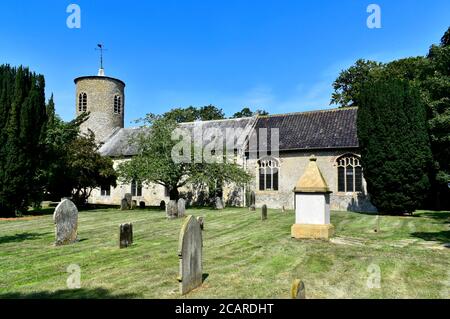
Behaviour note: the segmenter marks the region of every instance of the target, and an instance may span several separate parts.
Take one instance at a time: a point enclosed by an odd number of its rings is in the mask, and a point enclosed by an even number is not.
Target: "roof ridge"
[[[254,117],[252,116],[253,117],[249,117],[233,118],[229,118],[221,119],[211,120],[199,121],[181,122],[177,124],[186,124],[203,123],[218,122],[231,121],[248,120],[252,119]]]
[[[275,114],[258,116],[260,118],[279,117],[283,116],[292,115],[304,114],[313,113],[335,112],[340,111],[344,111],[359,108],[356,106],[351,106],[347,107],[341,107],[329,109],[317,110],[306,111],[296,112],[292,112]]]

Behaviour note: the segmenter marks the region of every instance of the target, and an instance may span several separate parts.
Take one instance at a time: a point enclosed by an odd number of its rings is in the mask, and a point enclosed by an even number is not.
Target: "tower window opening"
[[[121,114],[122,110],[122,100],[121,96],[116,95],[114,98],[114,113],[117,114]]]
[[[82,92],[82,93],[79,94],[79,98],[78,105],[79,112],[87,112],[87,93]]]

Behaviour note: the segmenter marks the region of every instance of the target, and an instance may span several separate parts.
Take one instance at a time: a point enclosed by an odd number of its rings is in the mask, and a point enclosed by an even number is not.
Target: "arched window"
[[[279,185],[279,161],[271,157],[267,157],[258,161],[259,169],[259,190],[271,190],[278,191]]]
[[[132,180],[131,187],[131,192],[132,196],[142,196],[142,183],[138,181],[134,180]]]
[[[337,159],[338,175],[338,192],[363,192],[362,179],[362,168],[360,164],[360,158],[354,155],[349,154],[340,157]]]
[[[114,98],[114,113],[117,114],[121,114],[122,110],[122,100],[121,96],[116,95]]]
[[[79,98],[78,105],[79,112],[86,112],[87,110],[87,93],[83,92],[79,94]]]

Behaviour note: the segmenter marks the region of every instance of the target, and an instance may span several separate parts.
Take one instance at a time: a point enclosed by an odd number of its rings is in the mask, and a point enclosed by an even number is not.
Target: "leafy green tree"
[[[355,64],[346,70],[341,71],[338,77],[333,84],[334,92],[331,99],[331,104],[336,104],[342,107],[355,106],[360,106],[360,94],[361,88],[364,82],[368,77],[371,71],[375,69],[380,68],[382,64],[374,61],[358,59]]]
[[[20,212],[26,211],[29,205],[38,199],[42,190],[37,173],[42,160],[43,139],[45,135],[45,124],[47,120],[45,97],[45,83],[43,75],[38,75],[23,67],[13,68],[8,65],[2,65],[0,69],[0,215],[5,216],[14,216]]]
[[[361,159],[369,194],[374,205],[383,213],[410,213],[420,206],[430,186],[428,175],[432,156],[427,128],[426,108],[423,102],[419,89],[409,81],[393,77],[389,72],[380,72],[375,76],[371,77],[361,86],[360,105],[358,112],[357,122],[358,136],[361,149]]]
[[[267,111],[263,110],[256,110],[255,112],[251,111],[251,109],[247,107],[245,107],[240,111],[235,113],[232,117],[233,118],[238,118],[251,117],[255,115],[258,115],[265,116],[270,114]]]
[[[68,173],[73,154],[71,147],[78,137],[80,133],[80,125],[87,119],[88,114],[84,113],[72,121],[68,122],[64,122],[55,112],[54,107],[53,97],[51,97],[47,106],[47,112],[48,116],[47,129],[45,140],[45,149],[44,153],[45,161],[41,167],[40,174],[44,187],[44,197],[48,200],[58,201],[63,197],[71,197],[75,184],[72,176]]]
[[[88,134],[77,137],[68,147],[68,159],[65,176],[68,184],[72,187],[72,196],[75,203],[80,206],[85,205],[93,190],[102,186],[116,186],[117,174],[113,167],[113,163],[111,158],[102,156],[98,153],[99,145],[96,143],[94,134],[91,130]]]
[[[207,105],[209,106],[204,106],[198,109],[198,118],[196,119],[203,121],[224,119],[225,115],[222,109],[220,109],[213,105]]]
[[[129,143],[135,143],[138,148],[138,155],[118,166],[119,179],[129,183],[132,179],[147,183],[153,183],[161,185],[165,187],[169,190],[170,198],[176,200],[179,198],[179,189],[184,186],[189,185],[220,185],[223,183],[231,183],[242,184],[248,182],[250,178],[249,174],[236,164],[225,161],[222,163],[207,163],[203,161],[200,163],[195,163],[194,158],[195,148],[191,147],[190,161],[185,161],[178,163],[172,159],[172,152],[175,146],[180,141],[172,139],[172,134],[177,127],[177,122],[173,120],[170,116],[161,116],[148,114],[142,127],[142,131],[134,136]]]
[[[450,44],[450,27],[449,27],[441,39],[441,46],[444,47],[449,46]]]
[[[203,121],[212,120],[219,120],[225,118],[223,110],[216,107],[212,105],[209,105],[198,108],[191,106],[184,108],[175,108],[165,113],[164,112],[164,117],[172,120],[177,123],[193,122],[199,120]]]

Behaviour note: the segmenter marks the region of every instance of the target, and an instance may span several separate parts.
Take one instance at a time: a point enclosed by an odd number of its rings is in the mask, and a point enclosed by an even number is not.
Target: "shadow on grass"
[[[22,215],[24,216],[22,217],[39,216],[51,215],[54,213],[55,209],[55,207],[48,207],[50,208],[46,208],[30,210]]]
[[[22,233],[9,236],[4,236],[0,237],[0,244],[15,242],[22,242],[28,240],[32,240],[39,239],[46,235],[51,234],[49,233],[33,233],[25,232],[27,233]]]
[[[435,241],[439,242],[443,244],[448,243],[450,243],[450,231],[442,231],[438,232],[415,232],[411,234],[412,236],[420,238],[427,241]]]
[[[139,298],[138,294],[131,293],[123,294],[113,294],[108,290],[101,288],[97,288],[93,289],[82,289],[64,290],[60,290],[52,292],[45,291],[29,293],[19,293],[11,292],[13,293],[0,294],[0,299],[124,299]]]
[[[412,216],[416,217],[420,217],[431,218],[438,220],[441,220],[445,222],[450,223],[450,212],[444,211],[440,212],[434,211],[426,211],[418,213]]]

